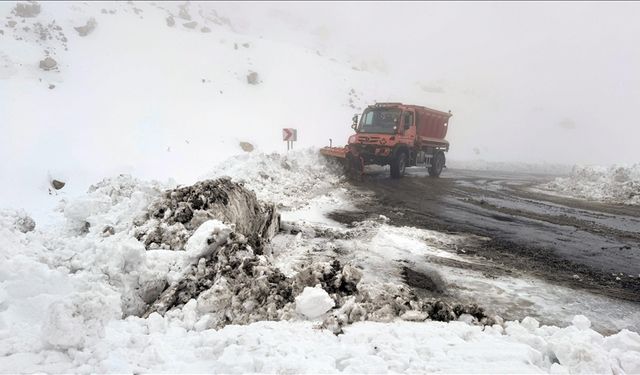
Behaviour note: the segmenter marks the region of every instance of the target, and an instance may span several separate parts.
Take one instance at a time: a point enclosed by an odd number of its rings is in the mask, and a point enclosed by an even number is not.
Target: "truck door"
[[[414,122],[415,116],[413,111],[404,111],[403,114],[402,134],[406,137],[415,137],[415,127]]]

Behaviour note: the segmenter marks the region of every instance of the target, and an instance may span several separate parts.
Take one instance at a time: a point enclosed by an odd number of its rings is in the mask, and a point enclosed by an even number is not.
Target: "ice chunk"
[[[521,325],[528,330],[528,331],[533,333],[538,327],[539,329],[539,322],[535,319],[531,317],[526,317],[522,320]]]
[[[335,302],[334,301],[325,290],[318,286],[313,288],[309,287],[305,287],[302,293],[295,298],[296,306],[296,312],[310,319],[314,319],[321,316],[335,306]]]
[[[198,228],[188,240],[185,246],[186,252],[191,259],[196,259],[206,255],[208,249],[210,249],[210,245],[208,241],[211,236],[214,236],[217,244],[219,244],[225,241],[231,231],[230,227],[218,220],[208,220],[200,225]]]
[[[427,319],[428,315],[425,313],[421,311],[410,310],[403,313],[400,317],[401,319],[409,321],[423,321]]]
[[[148,329],[150,334],[155,333],[162,333],[165,331],[166,327],[166,323],[164,319],[161,315],[156,312],[153,312],[147,319],[147,323]]]
[[[604,345],[607,349],[612,350],[616,348],[620,348],[625,350],[634,351],[640,353],[640,334],[624,329],[616,334],[605,338],[604,341]]]
[[[88,343],[92,343],[97,339],[104,336],[104,327],[107,321],[121,316],[121,310],[114,300],[107,300],[98,293],[86,292],[83,293],[76,293],[63,300],[51,304],[48,309],[47,319],[42,329],[44,341],[56,348],[65,349],[74,348],[81,349]]]

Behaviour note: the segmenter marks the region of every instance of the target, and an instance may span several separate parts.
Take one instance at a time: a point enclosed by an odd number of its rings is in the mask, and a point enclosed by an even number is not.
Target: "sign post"
[[[297,139],[297,129],[291,128],[283,128],[283,141],[287,141],[287,151],[294,148],[293,147],[293,143],[298,140]]]

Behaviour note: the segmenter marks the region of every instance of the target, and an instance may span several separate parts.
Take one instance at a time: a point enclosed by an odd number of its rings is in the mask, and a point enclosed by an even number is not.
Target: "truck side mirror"
[[[351,128],[355,130],[357,128],[358,120],[358,114],[357,114],[352,117],[352,124]]]

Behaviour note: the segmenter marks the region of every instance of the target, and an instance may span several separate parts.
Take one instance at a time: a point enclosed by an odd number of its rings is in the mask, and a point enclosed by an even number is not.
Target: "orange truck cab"
[[[407,166],[424,165],[428,170],[430,176],[438,177],[445,166],[445,152],[449,150],[449,142],[445,139],[452,114],[448,112],[443,112],[416,105],[407,105],[399,103],[377,103],[366,108],[360,117],[354,115],[352,127],[357,133],[349,137],[348,145],[343,148],[324,147],[320,152],[327,156],[340,158],[345,160],[348,167],[362,172],[365,165],[373,164],[382,165],[390,165],[390,175],[394,178],[402,177]]]

